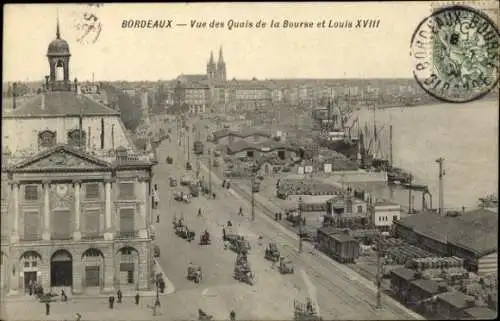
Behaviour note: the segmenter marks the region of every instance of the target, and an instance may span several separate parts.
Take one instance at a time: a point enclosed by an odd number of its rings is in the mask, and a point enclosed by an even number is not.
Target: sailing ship
[[[491,194],[484,197],[482,197],[478,199],[479,203],[479,207],[484,208],[498,208],[498,195],[496,194]]]
[[[368,168],[387,172],[388,183],[400,184],[408,188],[425,190],[427,187],[423,185],[412,184],[413,178],[411,174],[403,169],[393,165],[393,144],[392,140],[393,136],[393,129],[391,124],[389,127],[389,135],[388,144],[384,144],[382,140],[383,134],[386,127],[384,126],[377,128],[376,118],[375,120],[376,107],[373,107],[373,130],[369,129],[367,122],[365,122],[364,131],[360,133],[361,141],[360,146],[360,159],[362,168]]]
[[[318,108],[313,111],[313,119],[315,123],[314,129],[318,132],[315,138],[315,140],[318,146],[333,150],[351,159],[356,159],[358,151],[358,137],[352,134],[356,132],[354,128],[358,123],[358,119],[352,117],[352,109],[340,106],[334,107],[331,99],[328,103],[327,108]]]

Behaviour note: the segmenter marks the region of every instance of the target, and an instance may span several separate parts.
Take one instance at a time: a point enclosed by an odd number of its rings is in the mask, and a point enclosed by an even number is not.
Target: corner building
[[[86,294],[122,290],[147,290],[152,286],[153,260],[151,244],[151,195],[152,167],[155,163],[153,153],[138,150],[121,121],[119,113],[81,94],[77,79],[69,81],[70,53],[68,43],[62,39],[57,25],[56,39],[49,44],[47,55],[51,72],[45,79],[44,87],[40,94],[2,117],[2,194],[1,285],[4,293],[19,294],[27,292],[31,281],[43,286],[44,291],[59,291],[63,287],[67,293]]]

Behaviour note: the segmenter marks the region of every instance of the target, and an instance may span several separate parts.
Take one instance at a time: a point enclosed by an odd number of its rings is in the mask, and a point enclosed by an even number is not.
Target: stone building
[[[49,44],[47,55],[51,72],[46,78],[44,90],[23,106],[3,115],[2,160],[1,242],[2,290],[14,294],[27,292],[30,282],[37,282],[47,291],[57,291],[63,288],[69,293],[91,293],[121,290],[143,290],[151,288],[153,262],[150,227],[151,223],[151,196],[152,166],[156,163],[152,153],[138,150],[121,122],[119,113],[81,94],[78,81],[69,81],[69,61],[71,56],[68,43],[62,39],[57,25],[56,39]]]

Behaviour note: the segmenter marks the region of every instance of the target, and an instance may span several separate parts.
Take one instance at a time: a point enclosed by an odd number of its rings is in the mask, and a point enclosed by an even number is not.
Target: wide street
[[[420,317],[384,295],[381,309],[376,309],[376,297],[374,285],[346,267],[313,250],[309,244],[304,244],[304,253],[297,252],[298,242],[295,236],[262,213],[257,206],[255,221],[250,220],[250,202],[232,189],[222,189],[220,179],[212,174],[212,186],[217,196],[217,200],[210,200],[203,196],[192,199],[191,204],[183,204],[172,199],[173,191],[188,190],[184,187],[169,187],[168,176],[179,178],[185,174],[185,164],[187,157],[184,146],[179,146],[175,126],[171,125],[171,141],[163,141],[159,149],[159,164],[155,170],[155,178],[160,190],[160,222],[157,226],[157,242],[161,248],[161,265],[176,288],[176,292],[163,298],[169,306],[167,315],[176,318],[187,318],[200,308],[217,318],[227,318],[229,311],[234,308],[238,319],[287,319],[293,317],[293,299],[303,300],[307,295],[317,302],[321,316],[325,319],[412,319]],[[224,250],[221,238],[223,226],[229,219],[252,245],[249,261],[256,276],[256,283],[253,287],[239,283],[232,278],[235,254]],[[270,242],[275,242],[283,255],[291,258],[295,266],[295,273],[291,275],[281,275],[264,256],[265,245]],[[172,218],[183,216],[188,227],[197,233],[195,242],[189,243],[173,234]],[[198,286],[186,280],[186,270],[189,262],[202,266],[204,279]],[[205,247],[198,245],[199,235],[205,228],[211,233],[213,244]],[[190,157],[194,169],[188,174],[195,178],[197,168],[194,154],[191,150]],[[202,163],[200,176],[207,178],[209,173]],[[174,157],[174,165],[167,165],[164,161],[167,156]],[[237,215],[240,205],[243,209],[244,217]],[[203,218],[197,217],[198,208],[202,208]],[[190,303],[188,309],[181,301]],[[191,145],[194,137],[190,130]],[[188,140],[182,139],[182,145]]]

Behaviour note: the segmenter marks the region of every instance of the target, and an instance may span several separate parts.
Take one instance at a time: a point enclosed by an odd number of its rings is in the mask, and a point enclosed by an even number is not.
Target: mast
[[[389,130],[389,161],[390,167],[393,167],[393,127],[394,126],[390,125]]]

